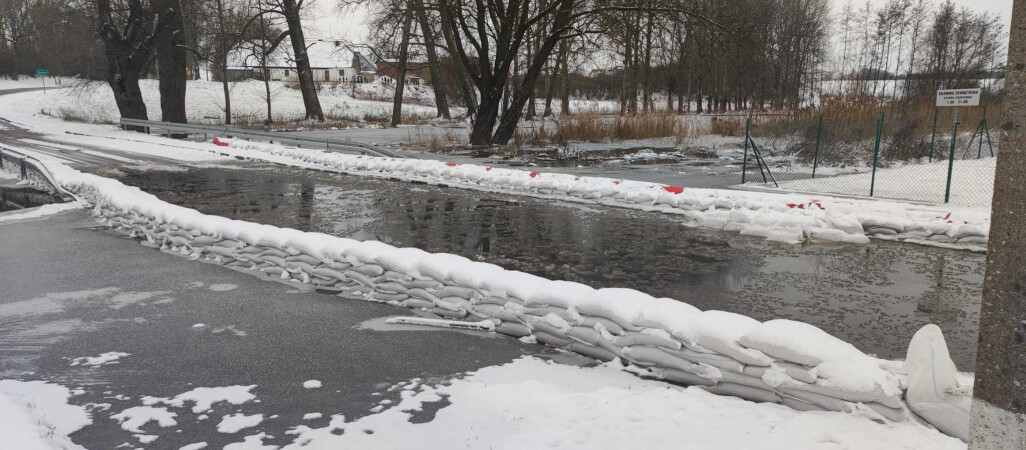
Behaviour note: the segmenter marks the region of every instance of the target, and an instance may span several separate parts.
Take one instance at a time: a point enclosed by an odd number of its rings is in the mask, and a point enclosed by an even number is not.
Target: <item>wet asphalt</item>
[[[382,331],[360,326],[362,322],[407,312],[387,305],[343,300],[215,265],[160,252],[99,226],[81,209],[42,220],[0,225],[0,287],[0,377],[49,381],[82,390],[70,402],[90,406],[94,423],[71,435],[74,441],[91,449],[111,449],[125,442],[151,449],[177,449],[189,443],[207,441],[211,449],[242,440],[242,436],[263,432],[276,436],[265,443],[282,445],[292,441],[285,431],[295,425],[324,426],[334,413],[353,418],[365,415],[382,399],[399,399],[388,387],[413,378],[444,379],[486,366],[505,363],[525,354],[554,355],[542,347],[480,333],[418,330]],[[153,421],[141,429],[160,438],[145,447],[108,416],[141,404],[141,396],[171,397],[198,387],[212,387],[252,384],[258,401],[236,406],[219,403],[204,421],[188,408],[169,408],[179,415],[175,428],[160,428]],[[223,414],[265,414],[264,424],[233,434],[217,433],[216,426]],[[96,367],[72,366],[70,359],[113,351],[130,353],[115,364]],[[324,387],[314,390],[303,389],[303,381],[319,379]],[[304,421],[302,415],[315,412],[325,414],[323,419]]]

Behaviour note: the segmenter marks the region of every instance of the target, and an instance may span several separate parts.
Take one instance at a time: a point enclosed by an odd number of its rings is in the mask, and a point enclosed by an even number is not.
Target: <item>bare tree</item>
[[[141,0],[96,0],[99,35],[104,44],[107,60],[107,81],[113,92],[121,117],[136,119],[147,119],[147,112],[138,81],[154,56],[154,46],[166,26],[164,21],[156,17],[153,12],[144,7]]]

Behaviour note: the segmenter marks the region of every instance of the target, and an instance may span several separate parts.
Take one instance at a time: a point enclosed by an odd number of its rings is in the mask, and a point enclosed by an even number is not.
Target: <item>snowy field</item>
[[[898,165],[894,167],[878,169],[876,173],[874,196],[882,198],[893,198],[913,200],[935,203],[943,203],[947,183],[948,161],[939,161],[932,163]],[[993,191],[996,158],[958,160],[954,161],[950,203],[954,205],[976,207],[990,207]],[[868,196],[873,176],[871,171],[859,173],[790,181],[780,183],[780,189],[798,191],[864,196]]]
[[[73,87],[49,92],[44,96],[37,97],[36,112],[66,120],[93,123],[117,123],[120,116],[110,88],[103,82],[84,83],[64,84]],[[351,86],[324,86],[318,95],[323,110],[327,117],[357,121],[391,117],[392,102],[358,99],[359,97],[383,98],[391,95],[391,88],[378,83],[358,85],[357,98],[352,97]],[[224,123],[224,97],[222,83],[204,81],[189,81],[187,91],[188,121],[196,123]],[[266,116],[265,90],[262,82],[247,81],[230,84],[233,116],[236,120],[243,119],[260,123]],[[290,88],[281,82],[271,82],[272,115],[276,120],[287,121],[302,119],[305,111],[300,90]],[[434,106],[423,106],[433,101],[433,95],[427,86],[411,86],[407,93],[409,103],[404,105],[404,115],[415,117],[433,118],[435,114]],[[141,80],[141,86],[149,117],[153,120],[160,120],[160,99],[157,80]],[[32,81],[32,87],[38,87],[37,81]],[[20,81],[16,87],[26,87]]]

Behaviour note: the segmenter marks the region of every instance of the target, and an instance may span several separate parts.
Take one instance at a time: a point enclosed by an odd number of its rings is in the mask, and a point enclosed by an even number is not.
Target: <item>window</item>
[[[330,70],[325,70],[324,73],[324,77],[325,81],[330,81]]]
[[[290,76],[290,72],[289,69],[285,69],[284,72],[284,76],[286,77]]]
[[[339,77],[343,78],[344,80],[345,73],[344,75],[344,70],[340,70],[338,71],[339,73]]]

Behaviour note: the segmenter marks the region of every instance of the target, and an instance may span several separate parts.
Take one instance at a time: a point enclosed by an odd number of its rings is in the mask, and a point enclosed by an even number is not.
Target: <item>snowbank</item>
[[[73,442],[66,436],[93,422],[84,408],[67,404],[71,393],[67,388],[39,381],[26,382],[13,380],[0,380],[0,433],[4,448],[23,450],[85,450]]]
[[[519,337],[532,336],[537,342],[581,353],[601,360],[626,359],[647,376],[702,387],[712,392],[765,402],[781,403],[797,409],[857,412],[880,420],[905,421],[909,415],[903,401],[903,377],[886,369],[889,365],[808,324],[785,321],[760,322],[744,316],[718,311],[703,311],[673,299],[658,299],[630,289],[596,289],[570,282],[553,281],[452,255],[397,248],[380,242],[354,240],[204,215],[194,210],[170,204],[117,181],[55,165],[49,168],[64,188],[95,204],[92,213],[108,226],[160,246],[168,251],[314,286],[345,298],[386,303],[429,312],[445,320],[492,321],[497,332]],[[196,399],[199,411],[209,406]],[[147,404],[169,401],[157,398]],[[180,403],[192,399],[172,399]]]
[[[645,182],[555,173],[542,173],[469,164],[458,164],[432,160],[404,159],[351,155],[231,139],[215,139],[218,151],[232,155],[303,167],[311,167],[349,174],[413,181],[484,191],[653,211],[684,216],[686,224],[742,233],[784,242],[823,241],[866,243],[869,236],[921,243],[934,243],[975,250],[985,250],[989,231],[989,208],[917,205],[897,202],[819,197],[805,195],[688,188]]]
[[[882,425],[855,415],[797,411],[775,405],[751,403],[713,395],[695,387],[683,388],[639,379],[611,364],[587,368],[549,362],[532,357],[524,357],[504,365],[487,367],[445,383],[429,385],[413,381],[395,386],[402,394],[398,402],[379,412],[352,420],[337,414],[323,427],[299,426],[289,432],[296,439],[282,450],[322,450],[348,448],[391,448],[448,449],[468,448],[517,449],[557,448],[562,449],[751,449],[770,450],[811,449],[870,449],[899,448],[909,450],[965,449],[963,442],[911,422]],[[412,423],[411,417],[444,398],[447,404],[427,423]]]

